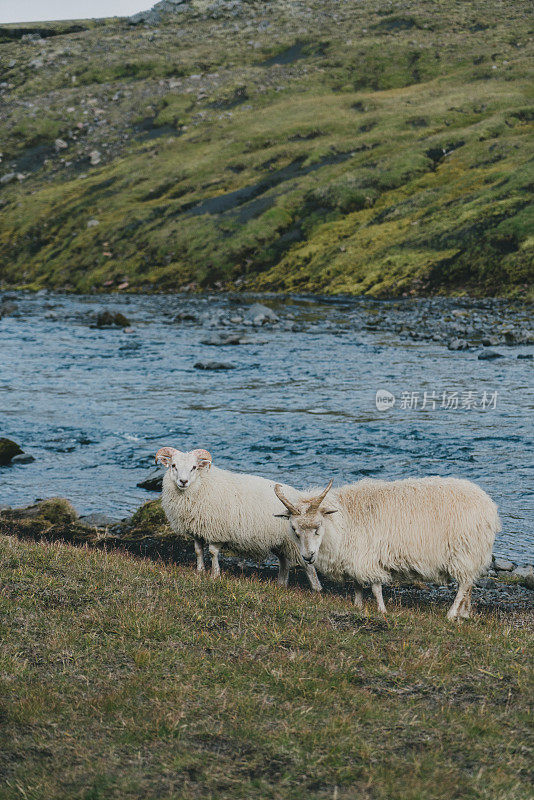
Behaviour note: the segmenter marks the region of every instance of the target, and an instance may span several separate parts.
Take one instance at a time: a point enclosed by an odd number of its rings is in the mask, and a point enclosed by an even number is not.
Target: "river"
[[[483,346],[475,342],[468,350],[448,350],[446,340],[458,320],[476,333],[482,324],[490,335],[507,324],[519,328],[529,310],[503,304],[468,304],[453,300],[387,302],[323,298],[162,295],[77,296],[43,293],[14,295],[17,310],[0,319],[0,435],[14,439],[36,458],[33,463],[0,468],[1,503],[15,505],[52,495],[69,497],[80,513],[100,512],[122,518],[152,496],[135,485],[149,472],[155,451],[162,445],[209,449],[217,466],[276,478],[300,487],[355,481],[367,476],[384,479],[429,475],[452,475],[477,481],[498,503],[504,524],[494,550],[521,563],[532,560],[534,536],[532,504],[533,361],[516,357],[533,351],[528,344],[495,347],[503,358],[479,361]],[[104,309],[124,313],[131,321],[131,330],[92,328],[96,313]],[[242,323],[254,301],[268,304],[280,318],[278,322],[255,326]],[[246,335],[249,344],[218,346],[201,342],[222,334]],[[230,362],[234,369],[215,371],[194,368],[198,361]],[[389,391],[389,409],[377,409],[376,391]]]

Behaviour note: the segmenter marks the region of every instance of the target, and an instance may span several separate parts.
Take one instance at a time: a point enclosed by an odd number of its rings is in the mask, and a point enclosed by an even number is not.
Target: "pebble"
[[[496,570],[501,571],[511,572],[514,568],[514,563],[508,560],[498,557],[494,557],[493,565]]]
[[[192,311],[181,311],[174,317],[173,322],[189,321],[194,322],[199,322],[199,315]]]
[[[478,354],[478,360],[492,360],[502,358],[505,356],[495,351],[491,350],[485,350]]]
[[[534,567],[531,565],[527,565],[522,567],[517,567],[513,570],[512,574],[519,577],[525,578],[529,576],[534,576]]]
[[[455,338],[448,343],[448,349],[453,351],[468,350],[469,346],[466,340],[457,338]]]
[[[494,580],[490,578],[482,578],[477,581],[477,586],[481,588],[488,589],[494,589],[498,587],[498,583]]]

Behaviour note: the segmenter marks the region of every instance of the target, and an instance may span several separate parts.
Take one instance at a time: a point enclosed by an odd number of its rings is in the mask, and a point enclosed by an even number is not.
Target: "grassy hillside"
[[[447,622],[441,610],[396,608],[385,622],[373,611],[361,615],[342,597],[314,596],[302,589],[283,590],[271,583],[225,577],[215,583],[193,571],[64,545],[28,544],[9,537],[0,537],[0,692],[1,696],[0,757],[3,799],[106,800],[134,798],[324,798],[376,800],[449,800],[453,798],[516,800],[531,798],[530,718],[532,625],[524,612],[480,616],[462,625]]]
[[[42,28],[37,42],[13,27],[0,30],[0,51],[4,77],[1,89],[0,279],[3,284],[109,290],[127,282],[129,289],[175,289],[188,285],[277,290],[365,293],[379,296],[437,291],[526,295],[534,274],[534,217],[529,203],[532,184],[532,16],[528,0],[424,1],[397,3],[384,0],[222,1],[191,0],[186,9],[152,25],[132,25],[124,20]]]

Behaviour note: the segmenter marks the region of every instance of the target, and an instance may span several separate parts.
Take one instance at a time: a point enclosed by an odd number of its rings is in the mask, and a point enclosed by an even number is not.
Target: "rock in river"
[[[14,302],[4,300],[0,304],[0,318],[14,313],[18,308],[18,304]]]
[[[227,362],[207,361],[199,361],[194,364],[194,369],[209,370],[228,370],[235,369],[235,365]]]
[[[125,328],[130,326],[130,320],[119,312],[102,311],[97,315],[96,324],[96,328]]]
[[[26,464],[34,462],[35,458],[31,455],[26,453],[22,453],[14,456],[11,460],[11,464]]]
[[[163,476],[159,469],[154,471],[145,479],[137,483],[137,486],[144,489],[148,491],[155,491],[159,492],[162,490],[162,486]]]
[[[277,314],[273,310],[262,304],[258,303],[253,303],[246,311],[245,321],[249,324],[253,324],[255,326],[260,326],[264,324],[278,322],[279,318]]]
[[[215,346],[238,345],[243,343],[243,338],[238,334],[220,334],[210,338],[201,340],[201,344]]]
[[[22,448],[15,442],[6,438],[0,438],[0,465],[6,465],[12,462],[12,460],[15,456],[24,454]]]

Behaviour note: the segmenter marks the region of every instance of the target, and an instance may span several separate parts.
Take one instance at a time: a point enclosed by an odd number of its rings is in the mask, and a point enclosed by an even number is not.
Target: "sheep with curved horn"
[[[382,596],[382,584],[391,582],[393,578],[418,579],[430,581],[455,580],[458,584],[457,595],[448,613],[450,619],[470,616],[472,583],[489,567],[495,535],[501,528],[496,505],[482,489],[472,482],[452,478],[429,477],[395,481],[365,480],[330,491],[332,482],[319,494],[287,503],[281,486],[275,487],[275,491],[288,510],[292,533],[304,562],[316,565],[319,571],[335,579],[351,578],[357,581],[359,588],[354,601],[361,605],[361,585],[370,581],[380,611],[386,611]],[[328,494],[328,505],[324,504]]]
[[[172,447],[163,447],[156,452],[156,461],[168,468],[163,478],[162,505],[172,529],[179,535],[189,536],[193,539],[197,560],[197,571],[204,571],[204,545],[208,544],[212,560],[211,571],[214,578],[220,574],[219,551],[224,546],[261,562],[274,553],[280,564],[278,582],[287,586],[290,566],[304,566],[311,588],[320,592],[321,586],[314,567],[301,561],[297,549],[288,534],[287,525],[276,517],[280,507],[273,493],[274,482],[254,475],[234,473],[212,466],[212,457],[208,451],[199,448],[185,453]],[[291,486],[283,486],[284,490],[291,495],[298,493]]]

